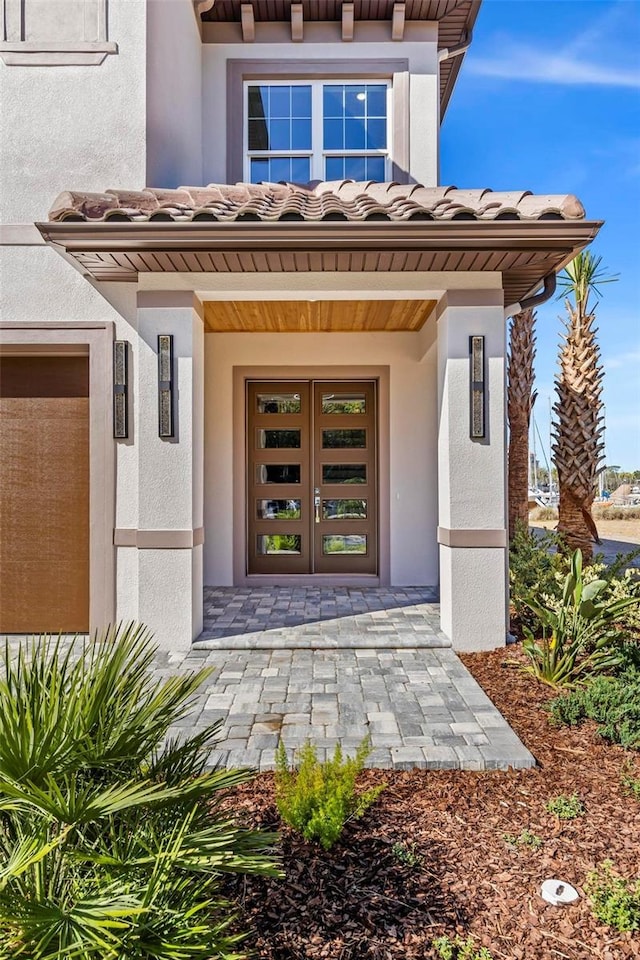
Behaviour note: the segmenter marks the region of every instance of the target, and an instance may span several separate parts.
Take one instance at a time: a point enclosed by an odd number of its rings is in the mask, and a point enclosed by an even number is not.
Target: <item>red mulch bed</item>
[[[272,774],[263,774],[237,794],[240,807],[254,824],[282,830],[283,880],[232,878],[226,891],[240,903],[243,927],[253,929],[245,945],[256,957],[277,960],[328,958],[332,960],[413,960],[436,957],[430,942],[442,933],[474,936],[478,945],[486,945],[495,960],[617,960],[640,957],[640,934],[622,933],[604,926],[592,915],[582,888],[587,872],[608,857],[627,879],[640,873],[640,801],[627,795],[621,784],[621,768],[632,759],[636,776],[640,776],[640,758],[599,739],[592,724],[576,729],[552,727],[542,707],[552,693],[505,662],[522,654],[514,648],[486,654],[468,654],[461,658],[539,762],[539,768],[522,772],[398,771],[366,771],[362,783],[387,782],[387,789],[359,823],[349,824],[340,842],[329,853],[303,842],[280,824],[274,802]],[[538,894],[542,880],[552,877],[568,880],[582,893],[578,903],[560,909],[545,903]],[[544,809],[549,797],[578,792],[587,812],[577,820],[560,822]],[[544,840],[540,850],[508,846],[502,834],[520,834],[525,828]],[[421,860],[414,866],[399,861],[392,848],[399,843],[412,849]]]

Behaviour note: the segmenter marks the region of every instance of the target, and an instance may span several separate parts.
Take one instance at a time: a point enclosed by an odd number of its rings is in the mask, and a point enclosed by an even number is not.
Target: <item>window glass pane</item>
[[[257,432],[257,447],[261,449],[288,448],[300,448],[301,430],[271,430],[259,429]]]
[[[249,150],[266,150],[269,146],[269,135],[266,121],[263,119],[261,120],[249,120],[248,129],[248,146]]]
[[[371,84],[366,86],[366,111],[368,117],[386,117],[387,113],[387,87],[384,85],[375,85]]]
[[[310,179],[310,159],[306,157],[274,157],[270,158],[251,158],[251,182],[256,183],[263,181],[276,182],[282,180],[306,184]]]
[[[291,148],[291,123],[289,119],[269,119],[269,149],[274,150],[287,150]]]
[[[385,161],[384,157],[368,157],[366,160],[366,179],[380,182],[384,182],[386,178],[385,173]]]
[[[366,149],[386,149],[387,143],[386,124],[386,120],[382,119],[367,120]]]
[[[366,413],[366,396],[362,393],[344,393],[336,394],[322,394],[322,414],[328,414],[332,413],[341,414],[361,414]]]
[[[340,180],[344,179],[344,158],[340,157],[327,157],[325,165],[325,179],[329,181],[334,180]]]
[[[300,184],[307,184],[310,180],[310,162],[309,158],[291,158],[291,181]]]
[[[367,518],[367,501],[362,499],[331,499],[322,501],[322,520],[328,520],[339,519],[343,520],[348,519],[362,520]]]
[[[262,181],[267,181],[270,179],[269,174],[269,161],[266,159],[251,159],[251,183],[258,183]]]
[[[257,501],[257,518],[262,520],[269,519],[300,519],[301,515],[301,500],[284,500],[264,499]],[[343,501],[347,503],[352,501]]]
[[[344,115],[343,101],[344,89],[343,85],[324,85],[323,92],[323,105],[324,117],[333,118],[342,118]]]
[[[289,158],[280,158],[274,157],[270,161],[269,179],[274,182],[285,181],[290,179],[291,173],[291,162]]]
[[[366,112],[366,89],[364,85],[349,85],[345,87],[345,113],[347,117],[364,117]]]
[[[325,449],[338,448],[364,448],[366,445],[366,430],[362,429],[331,429],[322,431],[322,446]]]
[[[291,142],[291,149],[296,150],[311,150],[312,144],[312,131],[310,119],[295,119],[292,121]]]
[[[248,86],[248,114],[249,118],[257,118],[264,119],[268,114],[268,87],[264,86],[252,86]]]
[[[284,535],[280,534],[274,534],[270,535],[258,535],[257,540],[257,555],[297,554],[301,554],[301,536],[288,534]]]
[[[256,484],[299,484],[301,469],[300,464],[256,464]]]
[[[282,414],[296,414],[301,412],[301,399],[300,394],[268,393],[270,394],[258,394],[257,399],[257,413]]]
[[[323,555],[346,554],[358,554],[363,555],[367,553],[367,539],[366,535],[325,535],[322,537]]]
[[[345,121],[345,149],[351,150],[356,149],[364,149],[366,144],[365,129],[365,121],[362,119],[355,119],[347,118]]]
[[[366,464],[322,464],[322,480],[323,484],[355,484],[366,483]]]
[[[366,158],[357,156],[353,157],[345,157],[345,178],[357,181],[363,181],[367,179],[366,174]]]
[[[311,118],[311,86],[306,85],[304,86],[291,86],[292,117],[296,118]]]
[[[324,119],[324,149],[328,150],[337,149],[344,149],[344,122],[340,119]]]
[[[277,86],[269,87],[269,114],[270,118],[287,118],[291,117],[291,86]]]

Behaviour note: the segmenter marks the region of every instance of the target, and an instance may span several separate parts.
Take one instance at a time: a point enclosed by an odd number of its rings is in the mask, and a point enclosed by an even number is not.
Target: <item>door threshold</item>
[[[298,586],[321,587],[381,587],[380,577],[372,574],[348,575],[320,574],[294,574],[288,575],[266,574],[251,574],[242,579],[237,586],[263,586],[268,585],[293,587]]]

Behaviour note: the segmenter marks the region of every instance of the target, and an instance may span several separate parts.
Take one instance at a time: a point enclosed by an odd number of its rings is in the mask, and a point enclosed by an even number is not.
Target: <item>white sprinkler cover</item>
[[[577,890],[572,886],[566,882],[556,879],[548,879],[543,882],[541,889],[541,895],[544,900],[555,906],[569,904],[575,902],[579,897]]]

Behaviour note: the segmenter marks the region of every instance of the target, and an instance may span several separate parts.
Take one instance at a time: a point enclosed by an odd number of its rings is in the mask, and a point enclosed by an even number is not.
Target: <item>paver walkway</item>
[[[323,759],[340,742],[347,753],[352,753],[368,732],[374,747],[368,765],[385,768],[459,768],[476,770],[532,767],[536,762],[458,658],[439,626],[439,612],[433,591],[425,588],[205,588],[205,631],[188,652],[158,651],[154,669],[159,678],[212,665],[215,671],[203,684],[186,718],[169,733],[173,736],[191,735],[217,720],[222,721],[221,735],[210,761],[230,766],[247,765],[263,770],[273,768],[275,750],[280,738],[290,750],[311,739]]]
[[[428,587],[383,588],[349,587],[204,587],[204,629],[195,646],[213,649],[334,649],[428,647],[450,646],[448,638],[441,632],[436,592]]]
[[[217,719],[223,720],[222,738],[211,760],[228,766],[250,765],[263,770],[272,768],[278,739],[282,738],[288,749],[302,745],[308,737],[317,745],[321,759],[340,741],[347,752],[353,752],[368,731],[374,748],[367,764],[374,767],[492,769],[533,767],[535,761],[451,649],[382,649],[213,651],[194,648],[189,654],[159,653],[157,672],[167,674],[211,663],[216,669],[194,701],[193,709],[182,725],[182,732],[193,733]]]
[[[448,638],[441,632],[436,593],[430,588],[277,587],[268,586],[257,588],[204,588],[205,629],[188,656],[160,654],[164,671],[191,668],[196,664],[212,664],[216,670],[197,699],[185,727],[196,730],[218,718],[224,721],[222,737],[214,759],[227,765],[248,764],[265,770],[273,767],[275,747],[281,737],[288,748],[300,747],[308,737],[316,744],[320,757],[333,750],[338,741],[351,752],[368,732],[373,743],[370,766],[483,769],[532,766],[534,760],[451,649]]]

